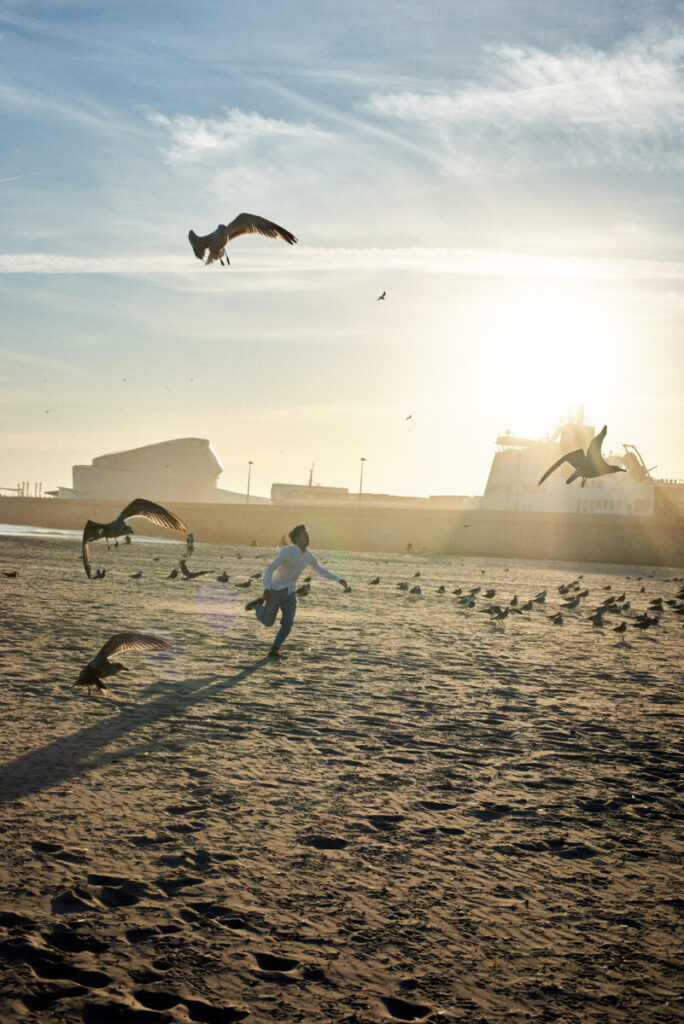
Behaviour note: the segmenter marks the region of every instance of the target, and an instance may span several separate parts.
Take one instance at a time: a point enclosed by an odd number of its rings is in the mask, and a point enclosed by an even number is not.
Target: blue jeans
[[[269,600],[256,608],[256,617],[264,626],[269,627],[274,624],[279,608],[281,611],[281,622],[279,630],[275,638],[274,646],[279,648],[290,633],[294,622],[297,604],[295,593],[288,593],[288,589],[272,590]]]

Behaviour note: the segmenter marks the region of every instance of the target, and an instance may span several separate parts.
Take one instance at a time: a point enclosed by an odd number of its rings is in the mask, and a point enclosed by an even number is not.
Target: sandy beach
[[[1,788],[0,1017],[4,1023],[152,1024],[301,1021],[359,1024],[388,1020],[446,1022],[673,1022],[682,1016],[682,621],[666,604],[658,624],[642,633],[631,624],[655,597],[673,599],[682,585],[683,569],[340,553],[313,549],[323,564],[349,580],[351,593],[314,576],[280,664],[264,658],[272,636],[243,607],[261,589],[234,587],[266,567],[276,550],[196,545],[190,568],[212,572],[194,580],[167,579],[185,545],[140,540],[110,550],[94,544],[96,562],[108,570],[103,581],[84,577],[78,537],[0,536],[0,577],[0,657],[3,734]],[[133,629],[167,638],[172,651],[121,656],[130,671],[112,679],[108,696],[72,688],[80,670],[111,634]],[[586,617],[608,595],[624,592],[632,606],[624,641],[613,631],[618,615],[596,630]],[[546,602],[498,624],[482,613],[487,586],[501,605],[548,590]],[[590,595],[556,627],[549,619],[563,601],[556,588],[580,577]],[[452,590],[480,586],[474,610],[462,608]],[[396,589],[401,580],[422,586],[420,596]]]

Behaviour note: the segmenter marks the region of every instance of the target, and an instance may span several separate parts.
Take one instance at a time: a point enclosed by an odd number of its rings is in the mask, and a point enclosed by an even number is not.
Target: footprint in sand
[[[113,980],[102,971],[84,969],[77,967],[61,956],[48,950],[40,949],[28,941],[16,940],[7,940],[0,943],[0,957],[11,963],[28,965],[39,978],[53,980],[66,980],[88,989],[105,987]]]
[[[349,842],[340,837],[328,836],[318,834],[315,834],[304,837],[301,844],[322,850],[337,850],[346,848]]]
[[[53,913],[57,914],[78,913],[82,913],[86,911],[98,910],[102,910],[102,904],[95,900],[92,893],[83,887],[75,886],[58,893],[52,900],[51,906]]]
[[[409,1002],[396,997],[381,997],[386,1009],[393,1018],[404,1021],[410,1021],[421,1020],[432,1013],[432,1008],[428,1006],[416,1003]]]
[[[133,994],[135,998],[142,1006],[155,1011],[165,1011],[179,1005],[184,1006],[191,1021],[201,1024],[230,1024],[244,1019],[247,1015],[247,1011],[243,1011],[233,1007],[214,1006],[201,1000],[182,998],[168,991],[137,989]]]
[[[82,933],[63,925],[58,925],[54,931],[42,935],[48,944],[64,952],[72,952],[77,953],[84,952],[101,953],[108,949],[108,944],[97,939],[94,936]]]
[[[265,952],[257,952],[253,954],[258,969],[255,973],[264,980],[274,981],[284,985],[298,982],[300,978],[292,973],[300,966],[299,960]]]

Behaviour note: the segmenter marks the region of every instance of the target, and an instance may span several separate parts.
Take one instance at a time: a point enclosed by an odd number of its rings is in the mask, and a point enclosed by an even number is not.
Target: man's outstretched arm
[[[323,577],[337,582],[346,587],[348,583],[343,578],[329,571],[318,563],[317,559],[312,554],[312,564],[317,574]]]

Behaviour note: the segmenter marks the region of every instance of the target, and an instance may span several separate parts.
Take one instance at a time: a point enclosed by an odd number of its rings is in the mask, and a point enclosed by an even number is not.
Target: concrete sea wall
[[[429,554],[436,554],[651,565],[684,566],[684,518],[675,514],[653,517],[594,515],[558,515],[471,510],[465,511],[307,505],[231,505],[173,503],[172,509],[186,521],[197,542],[248,545],[253,539],[263,546],[276,546],[283,534],[302,521],[310,530],[313,548],[404,553],[409,543],[416,554],[424,547]],[[123,502],[62,499],[0,497],[0,523],[81,530],[87,519],[103,522],[111,521],[121,510]],[[139,517],[130,523],[137,534],[171,536]]]

